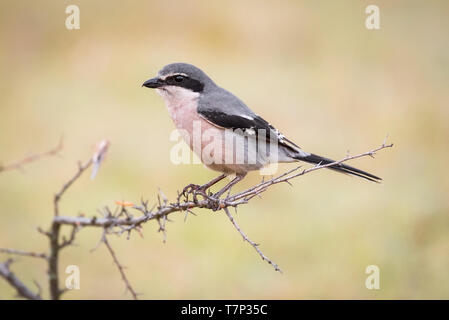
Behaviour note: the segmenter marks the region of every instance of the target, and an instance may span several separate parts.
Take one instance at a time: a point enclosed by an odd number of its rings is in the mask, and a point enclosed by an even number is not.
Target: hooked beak
[[[148,88],[158,88],[164,85],[164,82],[160,79],[156,77],[151,79],[150,79],[146,81],[141,85]]]

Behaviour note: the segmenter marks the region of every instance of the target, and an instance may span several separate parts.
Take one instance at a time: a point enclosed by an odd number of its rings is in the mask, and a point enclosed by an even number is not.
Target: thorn
[[[159,207],[161,207],[161,201],[159,193],[158,195],[158,199]]]
[[[389,134],[387,133],[382,146],[384,146],[382,147],[386,146],[387,140],[389,136]]]
[[[163,192],[159,187],[158,189],[160,194],[163,200],[164,204],[166,204],[168,200],[164,193]]]

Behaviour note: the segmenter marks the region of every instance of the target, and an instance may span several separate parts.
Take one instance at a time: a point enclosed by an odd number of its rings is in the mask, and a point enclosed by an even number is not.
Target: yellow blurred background
[[[236,219],[248,236],[261,244],[261,249],[283,269],[284,275],[276,272],[241,238],[223,213],[199,210],[184,223],[184,214],[172,214],[165,245],[156,223],[145,224],[142,238],[136,235],[109,238],[135,289],[146,299],[294,299],[315,298],[338,299],[449,298],[449,206],[448,202],[449,110],[449,3],[445,1],[122,1],[21,1],[0,1],[0,161],[5,164],[50,148],[64,135],[64,148],[60,157],[45,158],[24,167],[24,171],[0,172],[0,246],[25,250],[46,251],[48,239],[34,231],[37,226],[48,228],[52,217],[52,196],[75,171],[78,161],[89,159],[98,140],[110,139],[110,151],[94,182],[85,174],[62,199],[61,214],[94,216],[104,205],[114,207],[116,199],[137,202],[142,196],[155,203],[158,187],[171,199],[188,183],[203,183],[217,175],[200,165],[173,165],[170,161],[170,134],[174,128],[160,96],[140,85],[169,62],[189,62],[203,69],[220,85],[237,95],[251,108],[308,151],[333,158],[364,152],[381,144],[387,133],[395,146],[374,158],[359,159],[352,164],[384,178],[381,185],[323,170],[293,180],[293,187],[278,185],[239,210]],[[101,229],[85,228],[77,235],[77,246],[63,250],[60,260],[61,285],[64,285],[66,265],[79,265],[81,273],[81,289],[66,293],[64,299],[126,299],[130,297],[104,245],[91,253],[101,236]],[[45,262],[30,258],[20,258],[11,269],[34,290],[33,279],[40,283],[47,298],[48,290]],[[65,8],[71,4],[79,5],[81,21],[80,30],[65,29]],[[367,30],[365,8],[371,3],[380,7],[380,30]],[[367,290],[365,269],[369,264],[380,267],[380,290]],[[15,299],[15,291],[0,278],[0,299]],[[259,182],[261,176],[253,172],[235,191]],[[2,262],[9,257],[0,253]]]

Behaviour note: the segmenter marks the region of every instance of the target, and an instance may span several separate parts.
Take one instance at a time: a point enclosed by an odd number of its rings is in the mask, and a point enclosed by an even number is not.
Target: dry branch
[[[158,203],[149,209],[147,201],[142,200],[138,206],[127,202],[117,202],[120,208],[113,213],[107,206],[101,211],[103,217],[66,216],[60,215],[59,202],[65,193],[93,163],[92,157],[84,165],[79,164],[77,172],[66,182],[54,198],[54,214],[50,230],[46,231],[38,229],[40,233],[46,235],[50,241],[50,252],[48,256],[43,254],[39,256],[48,260],[50,295],[51,299],[59,299],[64,291],[59,288],[58,263],[60,250],[74,243],[77,232],[86,227],[95,227],[103,229],[103,236],[99,243],[104,242],[120,272],[127,289],[136,300],[137,294],[129,282],[117,257],[106,237],[107,234],[115,234],[119,236],[125,232],[129,236],[132,231],[139,232],[143,224],[155,219],[159,225],[159,230],[163,233],[165,242],[166,236],[166,223],[170,214],[178,212],[184,213],[186,218],[188,213],[194,214],[192,209],[203,208],[215,211],[223,210],[235,228],[243,238],[247,242],[256,250],[260,257],[274,267],[275,271],[281,271],[277,264],[264,255],[256,243],[249,239],[239,226],[229,211],[229,207],[236,208],[240,205],[246,204],[253,198],[268,190],[272,186],[281,183],[289,183],[293,179],[311,172],[343,163],[355,159],[369,156],[373,157],[376,152],[394,146],[385,142],[382,145],[367,152],[352,156],[347,155],[344,159],[325,165],[317,165],[307,169],[300,170],[301,166],[294,168],[278,176],[260,183],[236,194],[232,194],[227,190],[226,195],[222,197],[216,195],[223,195],[220,191],[215,194],[207,193],[208,190],[195,185],[189,185],[186,192],[179,193],[175,202],[169,202],[163,192],[159,190]],[[65,225],[73,227],[69,239],[60,239],[60,228]],[[7,281],[18,290],[23,290],[23,282]],[[20,254],[18,250],[3,249],[3,253],[8,250],[12,253]],[[135,217],[130,213],[130,209],[140,214]],[[30,299],[37,296],[28,294],[32,291],[28,290],[26,294]],[[209,185],[220,178],[215,178],[203,186]],[[32,256],[32,254],[21,254]],[[0,276],[5,277],[1,272]],[[7,265],[5,270],[9,270]]]
[[[126,288],[131,294],[134,300],[138,300],[137,295],[137,294],[131,285],[124,271],[124,268],[119,261],[115,253],[107,239],[106,232],[104,232],[101,241],[104,243],[112,257],[114,262],[117,267],[126,286]]]
[[[63,139],[61,138],[57,146],[47,151],[27,156],[24,158],[16,162],[4,165],[0,165],[0,172],[4,171],[13,170],[20,170],[24,167],[23,166],[44,157],[57,155],[62,149],[63,147]]]
[[[48,259],[48,257],[46,254],[42,253],[38,253],[26,251],[19,250],[13,249],[4,248],[0,248],[0,252],[14,255],[23,256],[33,257],[45,259]]]
[[[10,259],[5,262],[0,264],[0,276],[4,278],[12,287],[16,289],[18,295],[24,298],[31,300],[40,300],[42,299],[39,293],[34,293],[24,285],[22,281],[18,279],[15,275],[10,269],[10,265],[12,264],[13,260]]]
[[[261,250],[257,247],[260,245],[256,243],[249,239],[247,236],[241,229],[229,211],[230,210],[226,207],[225,206],[224,210],[229,219],[235,228],[241,235],[242,236],[244,241],[248,242],[257,252],[262,259],[262,260],[266,261],[271,265],[273,266],[275,270],[281,272],[282,274],[282,270],[278,267],[279,266],[263,254]]]

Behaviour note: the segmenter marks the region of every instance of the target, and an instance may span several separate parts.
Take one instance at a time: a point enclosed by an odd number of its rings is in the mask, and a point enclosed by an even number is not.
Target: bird
[[[328,165],[336,161],[303,150],[267,121],[255,113],[241,100],[235,95],[218,85],[201,69],[191,64],[185,63],[172,63],[163,67],[156,76],[144,82],[142,86],[156,90],[163,99],[170,115],[175,125],[188,145],[207,167],[222,174],[208,183],[201,186],[195,185],[196,189],[205,190],[228,176],[234,177],[225,187],[214,195],[218,197],[244,178],[248,172],[260,169],[272,163],[286,163],[302,161],[316,165]],[[374,182],[380,182],[382,179],[372,174],[345,164],[339,163],[326,167],[335,171],[359,177]]]

